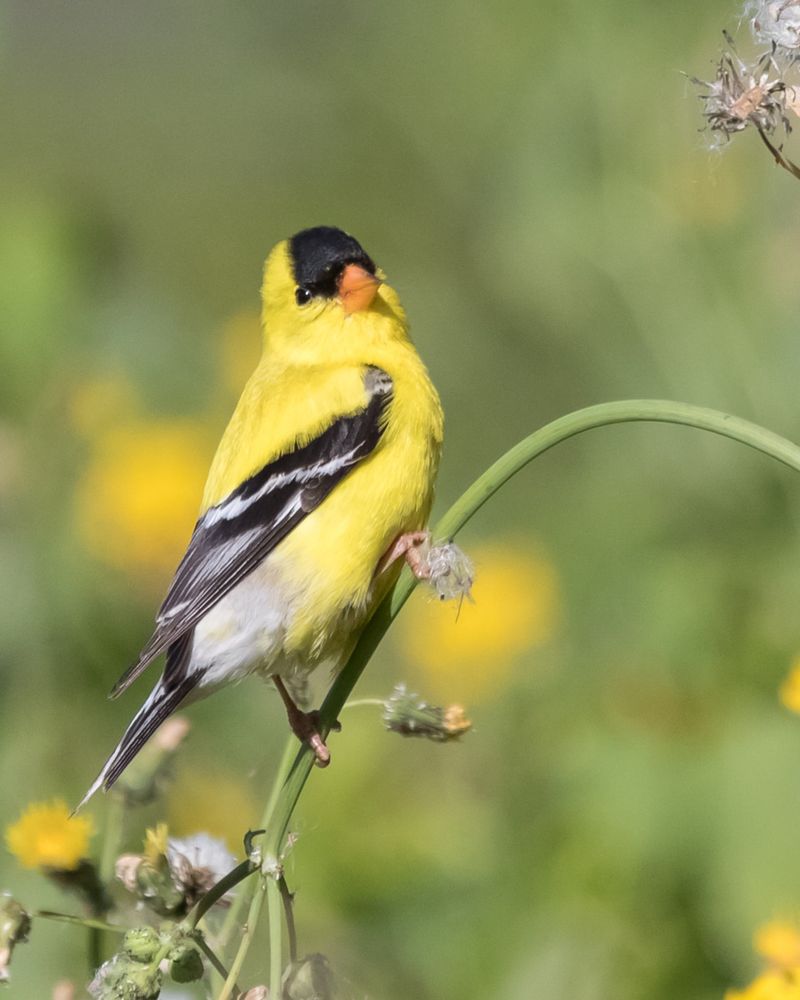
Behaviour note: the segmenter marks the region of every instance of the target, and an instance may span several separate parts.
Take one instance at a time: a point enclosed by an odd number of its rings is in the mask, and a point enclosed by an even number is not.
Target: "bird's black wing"
[[[123,692],[153,660],[187,634],[226,595],[263,560],[294,527],[316,508],[348,473],[374,451],[384,430],[386,409],[392,399],[392,379],[379,368],[368,367],[364,379],[368,397],[367,406],[353,414],[340,417],[314,439],[267,464],[200,518],[156,619],[156,630],[135,663],[124,673],[111,692],[112,698]],[[184,641],[168,667],[168,673],[181,672],[192,643]]]

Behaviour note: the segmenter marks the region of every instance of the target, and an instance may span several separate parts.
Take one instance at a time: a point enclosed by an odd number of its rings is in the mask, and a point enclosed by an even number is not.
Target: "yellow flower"
[[[800,714],[800,657],[795,659],[787,676],[779,688],[779,698],[783,705],[789,710]]]
[[[175,567],[187,543],[196,519],[210,457],[209,439],[203,427],[190,420],[141,419],[110,428],[93,441],[94,451],[76,493],[76,516],[79,532],[91,553],[108,564],[160,584]]]
[[[776,969],[783,970],[790,970],[800,967],[800,926],[796,923],[783,920],[774,920],[760,927],[754,937],[754,947],[757,953]]]
[[[150,828],[146,829],[144,845],[144,857],[153,867],[157,867],[164,856],[166,858],[169,829],[167,823],[158,823],[154,829]]]
[[[7,827],[5,835],[8,848],[24,868],[41,868],[68,871],[74,871],[87,856],[89,840],[93,832],[93,824],[88,817],[70,817],[67,805],[61,800],[48,803],[31,804],[17,822]]]
[[[790,972],[769,971],[760,975],[747,987],[741,991],[735,990],[726,992],[724,1000],[800,1000],[800,980],[796,972]]]
[[[465,600],[457,613],[452,605],[426,600],[424,594],[417,594],[402,618],[401,640],[406,654],[424,678],[420,685],[428,696],[437,699],[473,702],[499,686],[523,653],[548,641],[554,632],[559,614],[558,584],[555,569],[546,559],[520,546],[508,543],[485,546],[469,553],[475,565],[475,581],[472,591],[474,603]]]

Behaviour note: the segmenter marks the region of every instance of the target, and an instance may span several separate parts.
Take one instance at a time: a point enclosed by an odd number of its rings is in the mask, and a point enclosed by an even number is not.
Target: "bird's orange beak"
[[[339,298],[345,311],[348,315],[368,308],[373,301],[381,281],[359,265],[352,263],[345,267],[339,280],[338,287]]]

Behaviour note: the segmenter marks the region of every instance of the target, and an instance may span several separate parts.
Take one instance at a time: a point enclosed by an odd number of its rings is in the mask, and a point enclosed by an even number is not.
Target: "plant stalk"
[[[493,495],[530,462],[556,445],[588,430],[620,423],[641,422],[668,423],[692,427],[735,440],[773,458],[796,471],[800,471],[800,448],[788,440],[753,423],[712,409],[665,400],[627,400],[600,404],[567,414],[533,433],[514,446],[484,472],[449,509],[433,530],[434,539],[452,539]],[[351,656],[331,687],[320,709],[320,726],[324,735],[329,733],[352,690],[389,627],[410,595],[416,583],[408,568],[404,568],[394,587],[381,603],[363,630]],[[293,739],[287,746],[280,770],[287,773],[282,783],[276,782],[265,812],[264,854],[280,858],[292,815],[314,765],[314,754],[306,744],[300,746],[289,764]],[[257,919],[267,887],[262,879],[251,902],[251,915],[237,958],[243,961],[252,936],[252,916]],[[223,879],[226,891],[256,869],[245,862]],[[221,894],[217,885],[199,902],[192,926]],[[280,953],[273,950],[271,961],[271,981],[274,987],[275,966],[280,964]],[[227,988],[218,999],[227,1000],[231,993]],[[230,973],[239,972],[236,961]]]

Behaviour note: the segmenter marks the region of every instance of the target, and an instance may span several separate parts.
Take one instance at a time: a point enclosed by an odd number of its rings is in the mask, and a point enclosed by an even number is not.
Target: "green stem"
[[[248,858],[229,872],[206,893],[200,899],[186,918],[184,922],[184,927],[187,933],[193,932],[199,922],[212,906],[230,890],[258,868]]]
[[[363,699],[348,700],[343,707],[343,710],[354,708],[367,707],[377,707],[386,708],[386,702],[384,699],[376,698],[361,698]]]
[[[748,421],[714,410],[689,404],[658,400],[627,400],[601,404],[576,411],[554,421],[525,438],[489,467],[457,500],[433,529],[434,538],[452,538],[502,486],[531,461],[556,445],[583,432],[607,425],[630,422],[659,422],[689,426],[730,438],[772,457],[800,472],[800,448],[784,438]],[[381,640],[417,583],[406,567],[393,589],[382,602],[363,631],[353,653],[329,691],[320,710],[321,727],[328,732]],[[314,756],[309,747],[304,744],[297,752],[275,809],[274,821],[265,847],[278,855],[295,807],[313,767]]]
[[[284,876],[282,874],[278,881],[284,912],[287,929],[289,956],[291,963],[296,963],[298,956],[296,927],[294,919],[293,906],[294,895],[290,892]]]
[[[88,931],[87,956],[89,971],[91,976],[103,963],[103,931],[97,927],[89,926]]]
[[[276,803],[296,750],[296,739],[291,733],[286,742],[273,784],[270,796],[260,822],[260,829],[268,829]],[[226,915],[218,940],[218,946],[223,955],[234,930],[239,922],[241,912],[248,898],[248,894],[244,888],[236,894]]]
[[[717,411],[693,405],[660,400],[628,400],[601,404],[576,411],[554,421],[530,435],[508,451],[478,478],[449,509],[433,530],[434,538],[452,538],[502,486],[531,461],[559,443],[586,431],[614,424],[632,422],[658,422],[689,426],[733,439],[800,471],[800,449],[790,441],[748,421]],[[331,687],[320,710],[320,724],[324,733],[329,732],[375,650],[417,583],[407,568],[366,625],[349,660]],[[278,793],[274,788],[268,804],[264,852],[279,857],[294,810],[313,767],[314,755],[306,744],[297,750]],[[224,879],[226,890],[255,870],[238,867]],[[260,906],[265,887],[261,886],[255,893],[251,907]],[[215,895],[203,912],[220,896],[214,888],[197,906],[202,906],[210,895]],[[293,744],[289,742],[281,769]]]
[[[282,990],[281,986],[282,974],[282,903],[278,877],[270,874],[267,878],[267,891],[270,948],[270,997],[280,998]]]
[[[247,920],[237,952],[223,987],[217,1000],[229,1000],[236,988],[236,980],[240,973],[257,928],[265,896],[264,885],[266,878],[262,876],[262,882],[257,888],[251,901]]]
[[[34,913],[34,917],[77,925],[98,930],[122,935],[126,932],[126,928],[113,925],[96,919],[88,918],[67,914],[63,914],[52,911],[38,911]]]
[[[229,976],[229,972],[208,944],[203,933],[198,931],[193,935],[193,939],[218,974],[224,982]],[[241,991],[238,985],[234,982],[234,988],[238,996]]]
[[[99,867],[100,880],[107,889],[114,878],[115,864],[122,838],[124,826],[125,808],[124,800],[120,794],[112,792],[109,798],[102,854]]]

